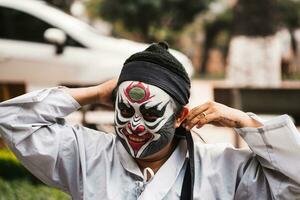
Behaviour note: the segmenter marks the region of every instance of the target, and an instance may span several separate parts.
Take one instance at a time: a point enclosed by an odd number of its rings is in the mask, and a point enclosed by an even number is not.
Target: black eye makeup
[[[169,100],[163,107],[161,110],[158,110],[158,106],[163,102],[161,102],[157,104],[152,107],[146,108],[146,104],[141,105],[140,110],[140,111],[143,116],[144,120],[151,122],[153,122],[160,118],[164,115],[166,108],[169,103]]]
[[[123,97],[119,96],[120,102],[119,100],[117,104],[119,111],[120,109],[120,115],[121,113],[122,117],[127,118],[129,118],[133,116],[135,112],[133,107],[129,105],[129,106],[124,103],[122,98]]]
[[[146,121],[153,122],[157,120],[155,119],[159,118],[154,114],[150,112],[146,112],[143,114],[143,117]]]

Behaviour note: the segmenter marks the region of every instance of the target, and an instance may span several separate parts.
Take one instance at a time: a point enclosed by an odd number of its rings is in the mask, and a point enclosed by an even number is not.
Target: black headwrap
[[[159,87],[166,92],[181,105],[187,105],[190,95],[190,80],[187,73],[182,65],[168,50],[168,44],[164,42],[156,43],[151,45],[145,50],[132,55],[125,62],[118,81],[118,85],[125,81],[139,81]],[[187,138],[187,143],[189,155],[189,161],[187,165],[182,188],[181,195],[181,200],[193,200],[194,174],[194,146],[191,133],[180,126],[180,127],[176,129],[175,135]]]
[[[182,105],[186,105],[190,96],[190,80],[187,73],[182,65],[168,50],[168,45],[164,42],[159,43],[155,43],[151,45],[145,50],[132,55],[125,62],[118,80],[118,85],[122,82],[132,80],[137,81],[141,81],[158,87],[162,89],[175,99],[179,103]]]

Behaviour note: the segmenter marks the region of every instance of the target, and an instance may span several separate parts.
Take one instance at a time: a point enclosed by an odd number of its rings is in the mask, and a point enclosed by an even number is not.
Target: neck
[[[167,160],[176,148],[178,141],[178,139],[174,138],[171,143],[170,143],[165,147],[161,150],[150,157],[150,156],[146,158],[140,159],[135,159],[138,165],[142,172],[145,168],[149,167],[150,168],[156,173],[159,169]]]

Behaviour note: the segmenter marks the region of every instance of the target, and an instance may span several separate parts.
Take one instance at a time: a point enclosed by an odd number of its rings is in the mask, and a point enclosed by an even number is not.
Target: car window
[[[0,38],[1,38],[26,41],[33,42],[43,43],[47,43],[44,38],[44,32],[49,28],[56,28],[51,25],[33,16],[21,11],[9,8],[1,7],[0,5]],[[69,46],[80,47],[84,47],[84,46],[69,36],[67,36],[66,44],[64,45]]]

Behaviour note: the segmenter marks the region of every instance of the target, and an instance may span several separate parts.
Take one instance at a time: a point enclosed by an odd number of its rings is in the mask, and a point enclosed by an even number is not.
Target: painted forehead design
[[[143,103],[152,98],[155,95],[150,95],[149,85],[146,86],[146,87],[140,82],[137,83],[131,82],[129,86],[128,86],[124,89],[124,93],[129,101],[132,103],[139,103],[137,104]]]
[[[147,107],[155,106],[151,103],[160,102],[164,100],[168,100],[172,99],[166,92],[159,88],[155,86],[140,82],[134,81],[126,81],[122,83],[121,84],[118,91],[121,96],[126,97],[127,100],[131,103],[143,104],[146,102],[148,102],[146,106]]]

